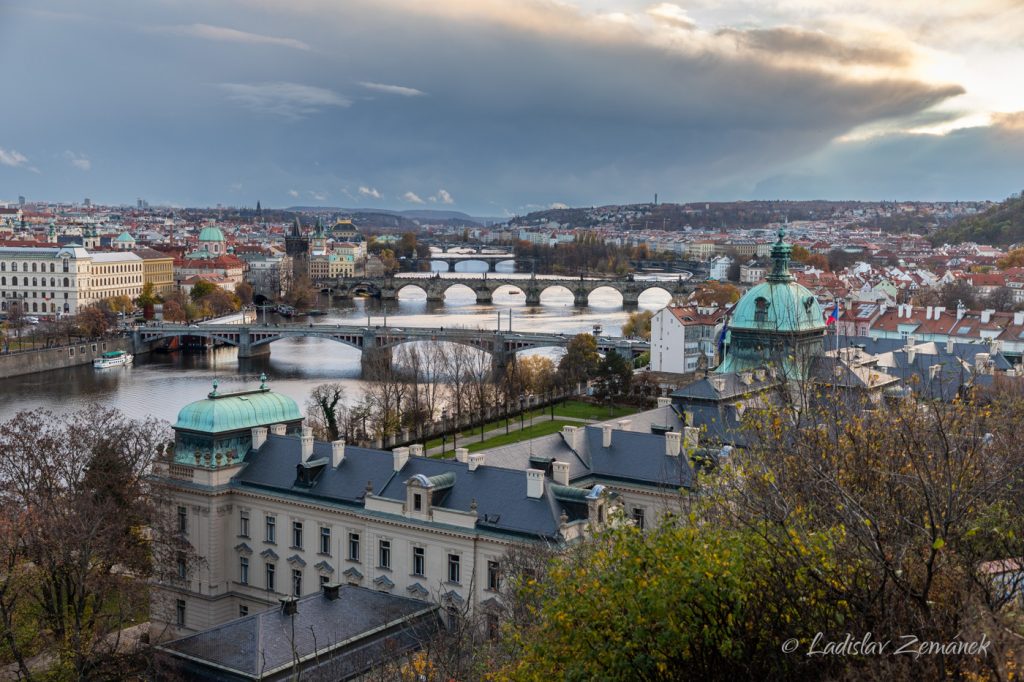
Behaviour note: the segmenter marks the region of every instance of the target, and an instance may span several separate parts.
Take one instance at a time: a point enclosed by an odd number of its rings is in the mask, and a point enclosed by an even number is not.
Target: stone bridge
[[[206,338],[210,343],[237,346],[239,359],[269,354],[271,343],[285,338],[308,337],[328,339],[360,350],[363,376],[372,376],[380,367],[390,366],[393,349],[402,344],[421,341],[440,341],[467,345],[491,354],[494,371],[501,371],[513,356],[520,351],[548,347],[565,347],[573,335],[567,334],[498,332],[493,330],[364,326],[318,324],[300,325],[259,325],[219,324],[188,325],[174,324],[152,324],[133,330],[133,345],[138,349],[172,338]],[[631,358],[650,350],[649,342],[615,337],[597,336],[598,350],[603,353],[614,352]]]
[[[514,277],[488,274],[480,277],[441,277],[437,275],[430,277],[339,278],[317,282],[316,285],[333,297],[345,299],[361,294],[374,296],[386,300],[396,299],[400,291],[409,287],[419,288],[426,293],[428,301],[443,301],[447,290],[455,286],[466,286],[474,292],[477,303],[485,304],[491,302],[495,292],[502,287],[510,287],[525,294],[527,305],[539,306],[541,294],[549,288],[562,287],[572,292],[575,306],[587,306],[590,294],[595,290],[604,287],[613,288],[621,294],[624,306],[637,306],[640,294],[651,289],[661,289],[675,298],[688,296],[694,289],[687,272],[677,278],[669,281],[640,280],[609,278]]]
[[[434,262],[443,262],[447,264],[449,271],[453,271],[456,264],[462,262],[469,262],[473,261],[485,263],[488,267],[488,272],[495,272],[497,264],[501,262],[516,262],[516,253],[503,253],[499,254],[489,253],[473,253],[469,254],[457,253],[444,253],[432,252],[428,257],[421,259],[410,259],[412,263],[417,263],[421,260],[428,260]]]

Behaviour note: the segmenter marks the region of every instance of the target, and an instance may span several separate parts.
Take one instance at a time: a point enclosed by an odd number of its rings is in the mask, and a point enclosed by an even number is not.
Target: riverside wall
[[[93,360],[104,352],[116,350],[125,350],[134,354],[138,351],[132,348],[132,338],[117,337],[100,340],[85,342],[45,349],[7,353],[0,353],[0,379],[35,373],[61,369],[82,365],[92,364]],[[141,349],[141,352],[148,352],[148,349]]]

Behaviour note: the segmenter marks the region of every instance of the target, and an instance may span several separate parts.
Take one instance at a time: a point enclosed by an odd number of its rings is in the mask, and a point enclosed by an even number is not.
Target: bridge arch
[[[443,285],[442,297],[446,299],[449,297],[449,293],[455,290],[455,292],[466,292],[466,298],[473,297],[475,301],[475,290],[466,283],[458,282],[447,284],[448,285]]]
[[[594,293],[601,292],[596,298],[599,303],[596,307],[621,307],[625,302],[626,297],[621,289],[611,284],[602,284],[592,288],[588,293],[588,305],[594,306]],[[602,301],[601,299],[608,295],[610,291],[618,295],[618,301]]]
[[[574,295],[573,291],[567,286],[560,284],[551,284],[542,287],[540,291],[540,301],[543,305],[546,297],[548,303],[552,303],[551,298],[559,299],[564,298],[573,299]]]
[[[650,286],[645,286],[638,294],[638,298],[646,296],[647,300],[646,302],[662,304],[664,305],[670,302],[673,298],[673,294],[670,288],[661,283],[652,282]],[[665,301],[651,301],[652,294],[664,294]]]
[[[421,291],[426,298],[429,294],[427,284],[422,284],[416,281],[408,281],[397,285],[395,289],[395,294],[396,298],[400,297],[402,292],[410,289],[413,291]]]

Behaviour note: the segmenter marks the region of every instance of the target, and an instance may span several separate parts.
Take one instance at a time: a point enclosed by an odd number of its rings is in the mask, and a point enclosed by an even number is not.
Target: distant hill
[[[932,234],[930,238],[933,244],[954,244],[968,241],[999,246],[1006,246],[1024,242],[1024,195],[1015,195],[979,214],[962,219]]]
[[[460,211],[427,209],[395,210],[368,208],[358,208],[314,206],[292,206],[286,211],[310,213],[339,213],[354,216],[370,217],[375,216],[395,216],[408,220],[439,222],[451,222],[458,225],[475,226],[481,226],[502,220],[492,217],[475,217]]]

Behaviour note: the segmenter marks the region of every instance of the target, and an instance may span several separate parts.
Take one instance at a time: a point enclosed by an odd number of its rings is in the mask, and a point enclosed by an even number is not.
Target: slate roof
[[[230,621],[210,629],[160,646],[161,651],[184,662],[189,679],[259,679],[276,677],[275,673],[290,671],[293,662],[292,639],[299,658],[316,655],[320,662],[327,661],[338,674],[331,679],[345,679],[366,669],[368,661],[366,646],[377,643],[400,644],[407,650],[416,648],[416,642],[439,627],[438,606],[418,600],[352,585],[341,585],[337,599],[328,599],[323,592],[298,599],[294,620],[279,607]],[[380,654],[396,652],[381,650]]]

